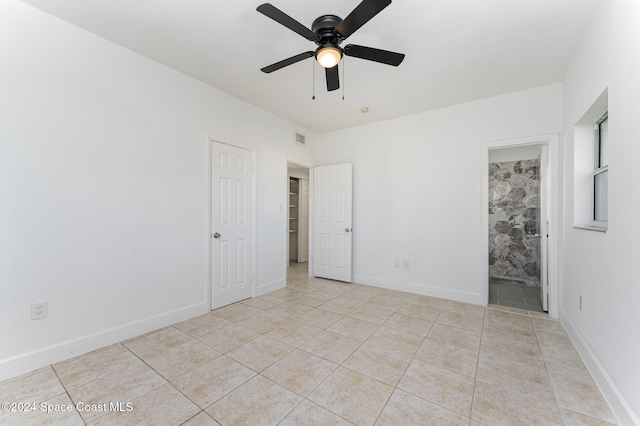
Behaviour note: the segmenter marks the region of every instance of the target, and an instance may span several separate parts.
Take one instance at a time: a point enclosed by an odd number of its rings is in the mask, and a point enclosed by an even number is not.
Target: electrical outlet
[[[48,306],[47,301],[39,301],[41,302],[36,302],[31,304],[31,318],[32,320],[39,319],[47,317],[48,313]]]
[[[404,260],[403,265],[404,269],[410,269],[410,262],[408,260]]]
[[[395,259],[394,262],[394,267],[396,268],[400,268],[401,264],[401,260],[399,259]]]

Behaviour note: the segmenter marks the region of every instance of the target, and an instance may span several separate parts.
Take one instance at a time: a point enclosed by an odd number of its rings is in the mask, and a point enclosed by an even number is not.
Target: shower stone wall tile
[[[489,268],[491,277],[513,279],[523,282],[528,285],[540,286],[540,251],[539,238],[534,236],[540,231],[539,216],[539,160],[522,160],[513,162],[491,163],[489,167]]]

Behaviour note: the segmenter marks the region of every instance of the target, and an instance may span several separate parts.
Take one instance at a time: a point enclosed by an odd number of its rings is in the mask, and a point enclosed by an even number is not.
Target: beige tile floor
[[[247,300],[212,312],[0,383],[0,401],[35,403],[35,412],[0,412],[0,424],[111,425],[122,424],[179,425],[375,425],[513,425],[522,424],[565,425],[615,425],[614,417],[560,323],[541,314],[496,306],[482,307],[412,294],[306,277],[303,264],[290,267],[288,287],[266,295]],[[41,411],[41,407],[50,407],[51,412]]]

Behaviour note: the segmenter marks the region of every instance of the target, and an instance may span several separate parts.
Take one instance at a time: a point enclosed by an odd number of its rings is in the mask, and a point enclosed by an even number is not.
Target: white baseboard
[[[100,348],[129,339],[160,328],[209,312],[209,303],[204,301],[196,304],[108,329],[100,331],[36,350],[25,353],[6,359],[0,360],[0,381],[26,373]]]
[[[615,417],[620,425],[633,425],[640,426],[640,420],[620,391],[582,335],[574,326],[564,311],[560,309],[560,320],[577,350],[584,362],[596,383],[612,410]]]
[[[425,285],[407,282],[403,282],[381,279],[373,277],[360,275],[353,275],[353,282],[355,283],[374,286],[389,289],[409,292],[422,295],[441,298],[479,305],[486,306],[486,302],[481,294]]]
[[[286,287],[286,283],[284,279],[280,279],[268,283],[262,284],[256,287],[255,292],[255,297],[257,297],[279,289]]]

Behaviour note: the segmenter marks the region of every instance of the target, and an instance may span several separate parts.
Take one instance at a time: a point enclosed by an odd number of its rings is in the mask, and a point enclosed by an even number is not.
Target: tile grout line
[[[335,373],[340,367],[347,368],[342,365],[345,361],[363,345],[367,339],[361,343],[357,348],[352,351],[350,355],[347,356],[343,362],[339,364],[335,363],[337,368],[334,368],[332,372],[319,383],[305,396],[300,395],[265,376],[262,373],[272,366],[276,364],[279,360],[273,363],[269,366],[264,369],[260,372],[255,372],[260,376],[272,382],[279,386],[281,386],[285,389],[297,395],[302,397],[302,400],[279,421],[278,423],[280,423],[286,419],[294,410],[306,400],[313,404],[314,404],[343,419],[348,422],[349,421],[343,418],[343,417],[332,411],[327,409],[327,408],[317,404],[311,400],[308,399],[308,396],[312,394],[312,393]],[[343,316],[339,319],[330,324],[326,328],[322,328],[323,332],[328,332],[333,333],[327,329],[336,323],[347,317],[361,306],[368,302],[364,302],[346,314],[339,314],[335,312],[329,311],[324,311],[331,313]],[[313,356],[317,356],[320,358],[333,363],[333,362],[324,358],[302,349],[302,346],[312,339],[317,336],[317,335],[306,341],[299,347],[291,345],[295,350],[299,350]],[[312,309],[322,309],[319,307],[324,304],[334,300],[343,295],[354,290],[350,290],[328,300],[317,307],[312,307]],[[297,321],[296,318],[304,315],[303,313],[302,315],[298,315],[292,318],[288,318],[284,317],[289,321]],[[261,335],[266,336],[267,333],[273,330],[273,329],[261,334]],[[283,303],[291,302],[296,299],[292,299]],[[246,366],[244,367],[251,368],[241,363],[240,364]],[[303,294],[297,298],[305,296]],[[281,342],[280,342],[289,345],[285,342]],[[309,292],[310,295],[313,292]],[[337,333],[334,333],[335,334],[342,335]],[[321,331],[318,335],[322,333]],[[343,337],[348,337],[347,335]],[[293,352],[292,350],[289,354]],[[285,355],[285,358],[287,356],[289,355]],[[268,310],[263,311],[267,312]],[[275,327],[274,329],[279,328]],[[274,339],[278,341],[280,340]],[[348,369],[352,371],[354,370]],[[233,389],[236,390],[237,388]],[[281,305],[276,305],[279,306]]]
[[[202,409],[199,405],[183,392],[173,383],[170,380],[155,369],[139,356],[129,348],[121,342],[122,346],[126,348],[126,349],[157,374],[164,379],[166,383],[151,390],[143,394],[139,395],[134,399],[140,398],[149,394],[155,391],[166,384],[168,384],[172,387],[192,403],[200,410],[189,419],[185,420],[182,424],[186,423],[188,421],[192,418],[198,415],[202,412],[205,412],[206,408]],[[190,335],[179,330],[172,325],[167,326],[183,333],[192,338],[199,341],[198,339]],[[190,372],[198,368],[198,367],[187,371]],[[221,356],[225,354],[221,354]],[[217,359],[217,357],[213,359]]]
[[[429,332],[435,323],[435,320],[434,320],[422,340],[413,353],[409,362],[404,369],[402,374],[397,382],[394,386],[392,391],[389,397],[383,406],[374,423],[374,424],[378,422],[389,402],[393,396],[397,389],[401,391],[405,392],[415,397],[422,399],[418,396],[411,393],[398,388],[398,387],[415,358],[415,356],[418,352],[426,339]],[[406,301],[396,312],[396,313],[406,305],[410,301]],[[442,311],[443,310],[439,310],[438,317]],[[388,321],[387,319],[383,325]]]
[[[557,406],[560,414],[560,420],[562,424],[566,424],[562,415],[562,408],[559,402],[557,393],[554,387],[544,354],[541,347],[540,342],[537,331],[533,325],[533,321],[531,321],[535,336],[538,349],[539,349],[542,361],[545,369],[546,375],[549,381],[549,385],[553,394],[556,406]]]
[[[482,342],[485,336],[484,332],[485,330],[488,313],[489,309],[485,307],[483,318],[483,325],[480,334],[480,339],[478,347],[478,354],[476,360],[476,367],[474,376],[473,391],[472,395],[470,411],[469,416],[470,422],[474,420],[473,417],[473,408],[476,398],[477,385],[478,381],[477,377],[480,361]]]
[[[81,413],[76,410],[75,406],[77,403],[71,396],[68,389],[67,388],[60,377],[58,373],[53,366],[53,364],[50,365],[50,366],[57,379],[63,388],[70,401],[74,404],[74,409],[73,411],[77,413],[84,425],[88,425]],[[87,382],[90,383],[92,382]]]

